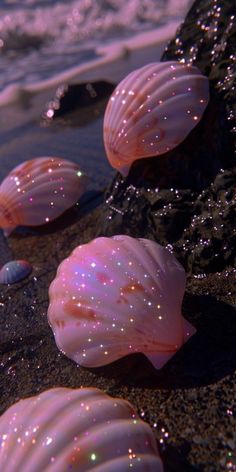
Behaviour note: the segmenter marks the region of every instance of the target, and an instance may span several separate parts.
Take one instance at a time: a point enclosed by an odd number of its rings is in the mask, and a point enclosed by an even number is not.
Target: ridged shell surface
[[[3,228],[6,236],[10,234],[14,228],[20,225],[36,226],[44,224],[56,218],[78,201],[86,187],[88,179],[83,174],[77,164],[70,161],[59,158],[51,157],[39,157],[22,163],[13,169],[0,185],[0,227]]]
[[[172,149],[182,142],[199,121],[205,109],[209,99],[209,89],[208,80],[196,67],[176,62],[162,62],[149,64],[132,72],[118,84],[109,101],[106,110],[104,120],[104,142],[107,156],[112,166],[126,176],[133,161],[141,158],[164,154]]]
[[[123,235],[108,238],[102,237],[94,240],[87,244],[79,246],[59,266],[56,277],[49,289],[50,303],[48,313],[48,318],[54,333],[57,346],[69,357],[83,366],[94,367],[108,364],[130,353],[141,352],[145,354],[157,369],[162,367],[175,353],[195,330],[181,315],[181,305],[185,287],[185,272],[183,268],[169,251],[153,241],[145,239],[137,239]]]
[[[74,389],[56,388],[44,392],[37,396],[22,400],[10,407],[0,418],[0,472],[64,472],[68,471],[81,472],[127,472],[131,470],[137,472],[162,472],[163,468],[158,452],[154,436],[149,425],[140,420],[129,402],[119,399],[110,397],[100,390],[89,388]]]
[[[13,260],[15,261],[10,261],[8,262],[1,268],[0,273],[0,284],[13,284],[22,280],[28,276],[31,272],[32,270],[32,266],[27,261],[21,260]]]

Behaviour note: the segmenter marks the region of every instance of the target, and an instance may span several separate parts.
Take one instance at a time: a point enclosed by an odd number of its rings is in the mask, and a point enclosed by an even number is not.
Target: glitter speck
[[[45,443],[46,446],[50,445],[52,442],[52,438],[51,437],[47,437]]]
[[[52,109],[48,109],[46,114],[47,116],[47,118],[52,118],[54,115],[54,110]]]

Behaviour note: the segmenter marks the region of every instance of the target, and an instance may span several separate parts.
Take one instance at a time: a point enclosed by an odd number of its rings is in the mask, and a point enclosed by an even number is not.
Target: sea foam
[[[123,58],[138,49],[157,44],[165,44],[174,34],[186,11],[191,4],[193,0],[148,0],[144,3],[140,0],[104,0],[96,3],[89,0],[70,0],[66,3],[59,0],[27,0],[11,2],[7,0],[1,2],[0,11],[0,107],[19,100],[27,94],[33,94],[58,85],[65,82],[73,83],[82,80],[91,72],[99,78],[105,78],[103,69],[105,65]]]

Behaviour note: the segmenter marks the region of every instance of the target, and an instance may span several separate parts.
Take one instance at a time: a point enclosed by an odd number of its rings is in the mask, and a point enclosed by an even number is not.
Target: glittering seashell
[[[82,472],[127,472],[131,470],[137,472],[163,472],[163,467],[158,452],[154,435],[149,425],[139,419],[131,404],[119,398],[111,398],[100,390],[92,388],[71,389],[63,388],[56,388],[44,392],[37,396],[21,400],[9,408],[0,419],[0,472],[63,472],[67,471]]]
[[[13,284],[20,281],[25,278],[30,274],[32,270],[32,266],[26,261],[22,260],[15,260],[13,261],[8,262],[1,268],[0,273],[0,284]]]
[[[53,330],[57,346],[69,357],[85,367],[96,367],[110,363],[128,354],[139,352],[144,353],[156,368],[161,368],[196,330],[181,316],[181,305],[185,287],[185,272],[183,268],[169,251],[153,241],[145,239],[136,239],[128,236],[120,235],[110,238],[102,237],[77,247],[68,258],[60,264],[56,277],[49,288],[50,303],[48,313],[49,322]]]
[[[40,157],[22,163],[13,169],[0,185],[0,227],[3,228],[6,236],[10,234],[16,226],[23,225],[34,226],[44,224],[56,218],[78,201],[85,189],[88,179],[83,174],[77,164],[70,161],[59,158],[49,157]]]
[[[104,120],[104,142],[107,156],[112,166],[126,176],[132,163],[137,159],[164,154],[180,144],[199,121],[206,107],[209,97],[208,79],[195,67],[177,62],[162,62],[160,63],[152,63],[132,72],[118,84],[109,101],[106,110]]]

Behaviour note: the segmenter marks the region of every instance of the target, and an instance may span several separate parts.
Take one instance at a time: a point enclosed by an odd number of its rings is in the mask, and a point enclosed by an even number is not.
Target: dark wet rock
[[[106,196],[106,213],[104,216],[104,209],[102,206],[97,236],[112,236],[116,234],[131,234],[135,237],[147,237],[147,233],[151,235],[153,234],[155,226],[153,218],[151,214],[151,210],[149,201],[145,192],[141,191],[132,185],[124,186],[124,181],[119,174],[117,181],[113,182]],[[120,199],[113,202],[113,185],[115,185],[114,191],[119,193]],[[116,224],[114,228],[113,221],[115,218]],[[140,215],[140,211],[142,211],[142,215]]]
[[[162,189],[138,188],[131,184],[127,186],[127,181],[120,176],[116,177],[107,192],[105,202],[101,211],[100,225],[97,236],[105,235],[110,236],[123,233],[136,237],[143,237],[154,240],[163,245],[170,247],[189,273],[206,273],[220,271],[229,266],[233,267],[236,262],[236,196],[235,192],[236,168],[220,172],[210,186],[199,194],[186,189]]]
[[[181,255],[184,256],[183,262],[186,263],[188,272],[211,272],[220,271],[229,266],[235,267],[236,261],[236,193],[235,189],[236,175],[236,166],[233,169],[223,172],[217,176],[212,185],[201,193],[196,200],[193,209],[194,216],[191,221],[190,227],[186,228],[184,238],[177,244],[181,249]]]
[[[46,108],[42,115],[42,118],[47,121],[49,121],[57,117],[63,116],[68,113],[76,109],[79,110],[109,98],[115,87],[115,85],[109,82],[105,81],[99,81],[95,82],[89,82],[78,84],[69,85],[67,84],[60,86],[56,91],[55,96],[46,106]]]
[[[175,37],[168,45],[161,60],[181,60],[197,66],[210,80],[210,101],[201,121],[178,147],[162,156],[145,159],[134,162],[126,179],[117,174],[107,192],[102,213],[101,234],[108,235],[117,234],[125,226],[125,233],[135,236],[144,236],[165,245],[172,244],[176,254],[188,270],[194,273],[219,271],[235,262],[235,172],[235,141],[236,123],[235,84],[236,63],[234,47],[236,35],[236,25],[233,15],[233,7],[230,1],[200,0],[195,2]]]
[[[215,138],[219,143],[223,140],[227,146],[227,140],[226,138],[228,129],[235,132],[236,118],[235,93],[236,80],[235,75],[236,71],[235,50],[236,33],[235,10],[235,6],[232,2],[225,0],[199,0],[194,3],[185,20],[178,30],[175,38],[170,41],[161,60],[184,60],[189,63],[197,65],[202,72],[209,77],[211,88],[211,98],[220,100],[221,113],[218,117],[218,121],[221,125],[218,136],[215,132]],[[231,140],[235,145],[235,134],[233,135]]]
[[[16,55],[24,54],[33,50],[39,50],[43,45],[51,39],[49,35],[43,37],[39,35],[35,34],[28,34],[21,31],[19,27],[15,30],[10,30],[7,34],[0,37],[0,54],[6,54],[12,57]]]
[[[131,184],[127,186],[127,180],[125,180],[119,175],[113,182],[107,192],[105,201],[106,209],[105,217],[102,209],[102,221],[97,235],[102,235],[111,236],[122,232],[133,236],[153,239],[164,245],[177,241],[183,234],[184,230],[190,222],[193,214],[193,203],[196,197],[195,193],[188,190],[163,189],[139,188]]]

